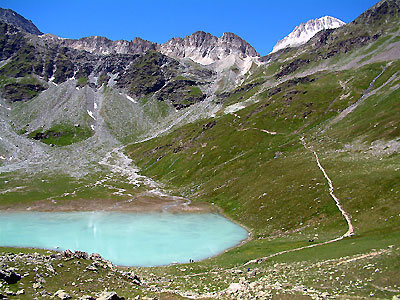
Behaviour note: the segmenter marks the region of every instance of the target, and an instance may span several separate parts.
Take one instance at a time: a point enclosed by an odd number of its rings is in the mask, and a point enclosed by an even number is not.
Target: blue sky
[[[308,20],[328,15],[336,17],[349,23],[379,0],[280,0],[276,1],[262,0],[246,1],[228,0],[144,0],[140,1],[134,0],[70,0],[66,1],[56,0],[1,0],[0,6],[4,8],[11,8],[28,19],[32,20],[42,32],[55,34],[61,37],[72,38],[79,38],[92,35],[101,35],[113,40],[121,39],[132,40],[137,36],[158,43],[163,43],[174,37],[183,37],[201,29],[216,36],[220,36],[225,32],[233,32],[247,41],[262,55],[268,54],[276,42],[288,34],[299,24]]]

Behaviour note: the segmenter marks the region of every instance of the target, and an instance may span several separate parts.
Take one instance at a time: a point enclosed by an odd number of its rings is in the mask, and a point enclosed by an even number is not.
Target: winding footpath
[[[246,262],[243,266],[245,266],[256,263],[261,263],[273,257],[288,253],[302,250],[328,244],[342,240],[344,238],[354,235],[354,228],[351,222],[351,218],[350,214],[345,211],[342,206],[339,199],[334,195],[334,189],[332,181],[329,177],[325,170],[320,163],[319,158],[316,152],[305,143],[304,136],[299,139],[305,148],[313,153],[315,157],[317,164],[319,168],[322,172],[328,183],[329,187],[329,192],[331,196],[334,200],[337,207],[346,221],[348,226],[347,232],[340,236],[331,240],[306,246],[301,247],[282,251],[257,259]]]

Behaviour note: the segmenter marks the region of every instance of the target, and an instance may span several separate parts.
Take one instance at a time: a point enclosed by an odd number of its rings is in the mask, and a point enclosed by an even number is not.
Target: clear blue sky
[[[33,22],[42,32],[55,34],[61,37],[72,38],[79,38],[92,35],[101,35],[113,40],[121,39],[132,40],[137,36],[153,42],[163,43],[174,37],[183,37],[201,29],[219,37],[225,32],[233,32],[247,41],[262,55],[268,54],[276,42],[288,34],[299,24],[308,20],[328,15],[338,18],[347,23],[352,21],[363,12],[379,1],[377,0],[256,0],[251,1],[225,0],[130,0],[34,0],[0,0],[0,6],[4,8],[11,8]]]

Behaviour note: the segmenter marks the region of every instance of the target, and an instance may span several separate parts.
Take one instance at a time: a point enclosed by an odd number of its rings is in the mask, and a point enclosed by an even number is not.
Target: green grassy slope
[[[350,71],[316,73],[301,82],[282,84],[280,92],[273,88],[260,93],[261,101],[237,112],[185,126],[168,135],[139,144],[132,145],[127,148],[129,155],[142,169],[143,173],[163,182],[174,192],[196,201],[204,201],[221,207],[228,216],[249,228],[254,234],[252,241],[199,265],[200,270],[193,269],[194,273],[215,268],[236,266],[243,270],[242,264],[250,260],[268,256],[282,251],[311,245],[310,238],[316,243],[327,241],[346,233],[347,224],[329,194],[328,185],[311,152],[303,147],[299,139],[304,135],[306,143],[316,151],[322,165],[333,182],[335,193],[348,213],[355,228],[355,235],[338,242],[299,251],[291,252],[269,258],[262,264],[250,264],[251,268],[271,269],[275,263],[288,265],[294,271],[306,265],[368,252],[394,245],[399,246],[400,223],[399,212],[399,127],[399,61],[394,61],[381,75],[386,64],[374,64]],[[331,281],[326,276],[318,277],[315,270],[299,281],[319,288],[315,282],[331,282],[322,289],[334,293],[343,292],[342,286],[350,285],[346,293],[364,296],[377,295],[376,284],[394,288],[397,284],[389,279],[395,269],[392,255],[379,260],[383,270],[375,282],[360,292],[351,284],[352,280],[346,273],[363,274],[362,265],[346,265],[343,280]],[[227,288],[229,281],[213,283],[216,279],[209,274],[202,279],[216,289]],[[340,112],[355,103],[359,103],[355,109],[337,122]],[[373,80],[380,75],[370,90],[369,97],[357,102]],[[392,293],[379,291],[381,297],[391,297]],[[292,285],[296,279],[292,274],[287,278]],[[174,274],[174,267],[167,270]],[[197,279],[190,284],[198,283]]]

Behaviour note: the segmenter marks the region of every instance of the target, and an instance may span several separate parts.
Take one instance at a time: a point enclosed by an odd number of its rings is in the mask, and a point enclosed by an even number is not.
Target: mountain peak
[[[14,11],[10,9],[6,9],[0,8],[0,21],[2,21],[17,27],[18,28],[24,31],[32,34],[39,35],[43,34],[33,23],[31,20],[28,20],[19,14]]]
[[[232,54],[243,59],[249,57],[258,57],[259,55],[255,49],[248,43],[237,35],[226,31],[222,36],[218,38],[209,33],[202,31],[197,31],[192,34],[183,38],[173,38],[160,46],[160,52],[169,56],[180,58],[189,58],[198,63],[205,65],[207,65],[223,59]]]
[[[346,24],[344,22],[336,18],[329,16],[325,16],[320,18],[310,20],[295,27],[295,29],[287,36],[283,39],[277,42],[273,49],[272,53],[285,48],[290,47],[295,47],[304,44],[314,36],[317,32],[327,29],[332,29],[340,27]]]

